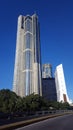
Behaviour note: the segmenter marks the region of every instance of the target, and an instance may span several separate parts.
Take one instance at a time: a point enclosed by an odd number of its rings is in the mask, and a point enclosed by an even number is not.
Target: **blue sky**
[[[51,63],[53,68],[53,73],[54,73],[56,66],[62,63],[63,65],[65,77],[67,88],[68,93],[69,97],[73,100],[73,0],[0,0],[0,89],[5,88],[12,89],[13,75],[14,67],[15,53],[16,43],[17,23],[17,19],[20,14],[25,15],[30,14],[28,15],[33,15],[33,13],[36,13],[38,15],[40,24],[40,33],[41,49],[42,63]]]

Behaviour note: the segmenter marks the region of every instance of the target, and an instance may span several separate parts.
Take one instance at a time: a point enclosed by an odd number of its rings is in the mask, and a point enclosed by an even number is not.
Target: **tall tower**
[[[57,101],[62,102],[60,101],[65,102],[69,102],[69,99],[67,93],[65,80],[64,76],[63,67],[61,63],[60,65],[59,65],[56,67],[55,76],[56,89],[57,93]]]
[[[15,65],[14,72],[14,73],[13,90],[16,94],[22,97],[25,96],[32,94],[32,93],[42,95],[41,78],[41,64],[40,59],[41,61],[40,56],[40,41],[39,26],[38,17],[35,13],[34,15],[30,16],[29,15],[25,16],[20,15],[18,18],[17,36],[16,49]]]
[[[42,69],[42,78],[52,78],[52,65],[50,64],[43,64]]]

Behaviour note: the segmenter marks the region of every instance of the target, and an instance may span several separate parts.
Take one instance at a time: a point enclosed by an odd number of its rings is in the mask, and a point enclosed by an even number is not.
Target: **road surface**
[[[73,114],[69,115],[67,115],[59,117],[57,117],[49,119],[35,123],[27,126],[25,126],[21,128],[15,129],[18,130],[73,130]]]

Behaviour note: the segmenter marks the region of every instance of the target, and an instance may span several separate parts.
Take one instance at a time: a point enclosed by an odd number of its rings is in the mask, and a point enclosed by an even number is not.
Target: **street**
[[[27,126],[25,126],[21,128],[15,129],[18,130],[73,130],[73,114],[69,114],[71,115],[60,116],[62,117],[57,117],[49,119],[35,123]]]

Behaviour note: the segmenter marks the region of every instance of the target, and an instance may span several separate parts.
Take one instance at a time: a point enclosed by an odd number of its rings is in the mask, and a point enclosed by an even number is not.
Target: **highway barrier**
[[[73,111],[64,111],[66,112],[61,113],[63,112],[59,113],[58,111],[58,113],[54,113],[50,115],[45,115],[44,117],[44,115],[41,117],[37,117],[36,119],[36,117],[32,119],[22,121],[9,124],[0,126],[0,130],[11,130],[21,127],[31,124],[37,122],[42,121],[46,119],[52,118],[65,115],[69,114],[73,114]]]

